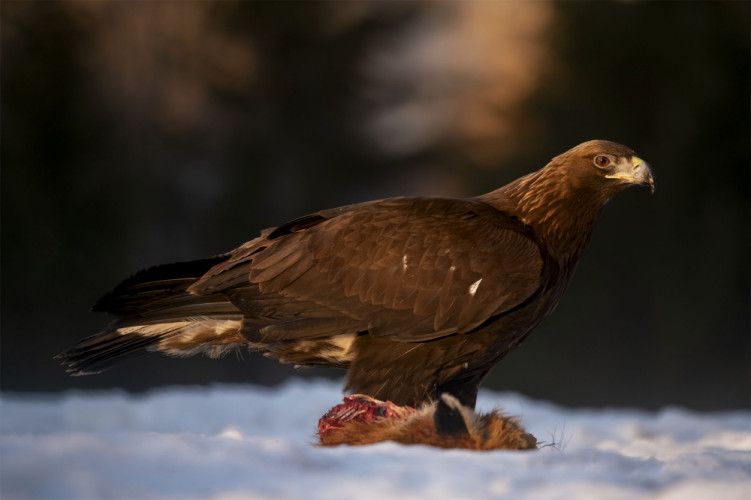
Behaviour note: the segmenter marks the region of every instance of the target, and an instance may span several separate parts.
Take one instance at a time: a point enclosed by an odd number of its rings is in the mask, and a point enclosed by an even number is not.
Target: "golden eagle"
[[[258,350],[282,362],[303,366],[327,366],[347,369],[346,389],[398,405],[416,406],[447,393],[473,409],[479,385],[491,368],[529,335],[554,310],[566,288],[605,203],[616,193],[634,184],[655,186],[650,167],[627,147],[610,141],[588,141],[554,158],[548,165],[488,194],[466,199],[408,197],[379,200],[320,211],[261,232],[260,236],[227,253],[202,260],[156,266],[134,274],[97,302],[93,309],[114,315],[116,319],[101,332],[84,340],[59,356],[72,374],[96,373],[129,356],[151,350],[181,357],[201,353],[214,357],[236,349]]]

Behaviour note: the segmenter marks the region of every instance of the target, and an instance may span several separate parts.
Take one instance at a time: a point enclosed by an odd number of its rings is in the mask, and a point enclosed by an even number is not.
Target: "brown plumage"
[[[650,168],[627,147],[607,141],[588,141],[553,159],[547,166],[486,195],[465,199],[425,198],[394,198],[321,211],[270,229],[232,252],[200,261],[164,265],[142,271],[119,285],[96,304],[95,310],[112,313],[117,319],[102,331],[59,355],[74,375],[101,371],[120,358],[150,350],[175,355],[190,355],[201,352],[216,356],[238,348],[249,348],[286,363],[304,366],[332,366],[348,370],[346,389],[403,405],[418,406],[448,392],[473,409],[478,387],[490,368],[512,350],[552,312],[564,291],[606,201],[620,190],[635,184],[654,185]]]

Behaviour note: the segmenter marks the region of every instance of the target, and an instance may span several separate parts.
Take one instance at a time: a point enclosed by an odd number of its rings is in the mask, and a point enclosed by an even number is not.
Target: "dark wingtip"
[[[117,315],[123,313],[133,306],[132,302],[139,303],[139,297],[144,300],[157,295],[168,288],[171,292],[181,285],[183,290],[196,279],[200,277],[215,265],[226,260],[227,254],[216,256],[199,260],[158,265],[147,268],[137,272],[117,285],[114,289],[103,296],[92,307],[92,312],[105,312]]]

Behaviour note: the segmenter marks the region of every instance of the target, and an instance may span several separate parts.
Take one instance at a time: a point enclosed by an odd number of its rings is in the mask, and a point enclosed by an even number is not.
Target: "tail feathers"
[[[146,353],[149,348],[160,342],[160,336],[156,335],[150,336],[120,334],[117,330],[113,331],[108,330],[87,338],[72,348],[57,355],[56,359],[61,359],[68,372],[74,375],[85,375],[99,373],[109,368],[117,361],[138,356]]]
[[[199,296],[186,292],[187,288],[217,263],[222,262],[226,255],[198,261],[153,267],[140,272],[123,282],[97,302],[93,310],[108,312],[119,317],[101,332],[83,340],[70,349],[58,355],[70,373],[81,375],[101,372],[120,360],[142,354],[149,351],[159,351],[170,355],[185,356],[201,353],[214,357],[248,344],[240,332],[242,313],[225,297],[218,294]]]
[[[57,356],[67,366],[68,372],[77,375],[87,375],[101,372],[109,368],[118,361],[155,351],[176,356],[190,356],[201,352],[215,358],[238,348],[247,346],[247,342],[240,334],[241,315],[216,318],[185,318],[168,323],[121,327],[116,324],[100,333],[85,339],[75,346]]]

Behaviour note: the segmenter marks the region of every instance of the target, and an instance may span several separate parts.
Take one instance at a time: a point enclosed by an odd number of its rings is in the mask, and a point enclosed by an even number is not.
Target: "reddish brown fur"
[[[418,412],[404,418],[386,418],[374,421],[354,420],[343,422],[341,427],[332,429],[319,437],[321,446],[354,445],[363,445],[389,441],[410,445],[415,444],[435,446],[443,449],[458,448],[477,450],[488,450],[501,449],[524,450],[537,449],[537,439],[526,431],[516,418],[505,416],[499,411],[495,410],[488,414],[476,415],[473,423],[469,423],[469,434],[449,435],[437,433],[434,423],[435,404],[424,405]],[[465,411],[473,411],[465,407]]]

